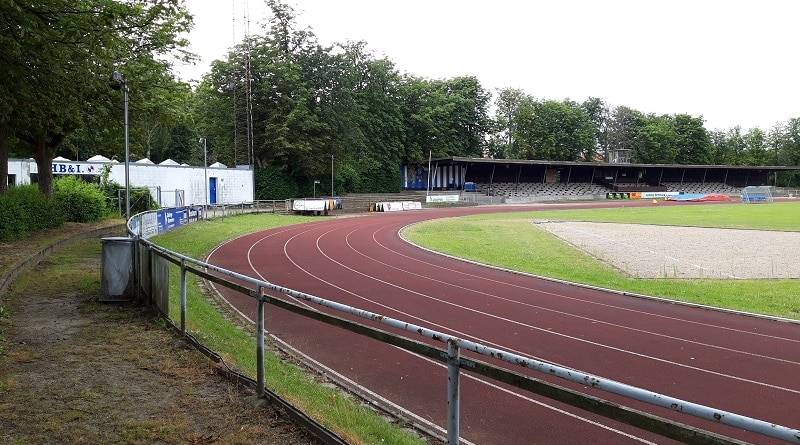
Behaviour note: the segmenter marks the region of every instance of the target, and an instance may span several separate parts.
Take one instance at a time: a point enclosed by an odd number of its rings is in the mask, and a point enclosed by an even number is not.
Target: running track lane
[[[701,404],[797,428],[800,409],[800,325],[764,320],[579,288],[490,269],[426,252],[400,240],[397,230],[416,221],[473,213],[509,210],[509,208],[479,208],[374,214],[363,217],[333,219],[264,231],[229,241],[213,253],[209,261],[220,266],[308,293],[525,355]],[[391,402],[414,414],[419,421],[446,426],[446,369],[441,365],[345,331],[267,306],[266,329],[270,334],[373,393],[371,397],[385,405]],[[666,439],[527,393],[500,386],[466,372],[462,373],[461,435],[463,443],[487,444],[672,443]],[[769,439],[625,399],[530,371],[515,369],[538,378],[754,443],[777,443]],[[223,289],[224,296],[247,317],[255,318],[255,301]]]

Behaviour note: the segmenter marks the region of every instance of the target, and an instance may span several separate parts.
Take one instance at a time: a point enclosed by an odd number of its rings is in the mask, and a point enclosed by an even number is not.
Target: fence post
[[[460,375],[460,350],[455,339],[448,339],[448,351],[447,355],[448,371],[448,445],[458,445],[460,433],[460,389],[459,385]]]
[[[263,290],[263,286],[258,286],[257,289],[257,339],[257,393],[259,397],[263,397],[265,392],[265,380],[264,357],[265,353],[264,336],[264,297],[262,294]]]
[[[181,272],[180,295],[180,316],[181,332],[185,337],[186,333],[186,314],[187,310],[186,295],[187,282],[186,277],[186,264],[185,259],[181,259]]]

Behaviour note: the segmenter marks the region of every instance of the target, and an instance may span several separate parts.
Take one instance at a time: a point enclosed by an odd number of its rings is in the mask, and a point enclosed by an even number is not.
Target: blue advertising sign
[[[181,226],[185,223],[184,218],[184,211],[182,208],[166,209],[165,212],[165,218],[166,222],[167,230],[171,230]]]
[[[164,209],[156,212],[157,224],[159,234],[179,227],[185,224],[184,209],[180,208],[174,208],[172,209]]]
[[[165,211],[163,210],[159,210],[155,212],[156,217],[157,231],[158,234],[164,233],[166,230],[165,215]]]

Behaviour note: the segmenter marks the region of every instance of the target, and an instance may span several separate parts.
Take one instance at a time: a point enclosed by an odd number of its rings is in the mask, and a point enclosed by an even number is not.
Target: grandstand
[[[489,196],[505,197],[517,202],[521,201],[513,198],[534,198],[595,199],[605,197],[608,192],[626,193],[641,192],[673,192],[683,194],[723,194],[737,197],[741,194],[742,188],[715,182],[702,183],[698,182],[676,183],[666,183],[655,185],[615,187],[602,184],[575,182],[567,184],[561,183],[544,183],[540,184],[522,183],[480,183],[475,183],[475,193],[482,194]]]
[[[582,182],[564,183],[507,183],[501,182],[497,183],[481,182],[475,182],[475,189],[476,193],[483,193],[493,196],[518,197],[545,196],[581,196],[602,194],[608,190],[602,185]]]
[[[764,166],[755,167],[746,166],[669,165],[539,161],[478,158],[449,157],[432,160],[429,165],[415,165],[403,166],[404,190],[457,191],[466,200],[481,202],[487,198],[493,202],[520,203],[559,200],[581,200],[604,199],[611,193],[626,197],[633,193],[695,194],[724,195],[739,198],[743,188],[749,186],[766,186],[778,173],[788,171],[799,171],[800,167]]]

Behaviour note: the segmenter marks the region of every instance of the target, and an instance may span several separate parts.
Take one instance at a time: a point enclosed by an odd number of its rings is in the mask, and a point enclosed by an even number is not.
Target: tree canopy
[[[197,89],[197,123],[215,144],[215,156],[224,162],[240,158],[241,146],[253,144],[247,152],[247,161],[260,168],[281,172],[289,180],[299,184],[313,184],[313,179],[327,174],[331,159],[335,159],[339,169],[338,180],[346,191],[395,191],[400,183],[398,166],[403,162],[421,162],[429,156],[482,156],[485,148],[485,137],[489,124],[490,95],[473,76],[442,80],[429,80],[399,73],[390,60],[374,57],[363,42],[347,42],[323,48],[311,31],[296,29],[293,9],[281,3],[269,1],[274,14],[264,29],[265,35],[251,37],[235,47],[224,61],[217,61]]]
[[[130,95],[130,150],[132,158],[147,157],[156,162],[170,158],[182,163],[201,165],[204,153],[198,139],[205,138],[209,162],[255,167],[257,198],[281,199],[310,190],[314,181],[331,176],[336,178],[332,193],[398,191],[401,185],[400,163],[423,163],[430,157],[462,156],[571,161],[617,161],[612,155],[623,151],[631,162],[681,164],[800,165],[800,119],[793,118],[770,129],[706,130],[703,118],[686,114],[656,115],[624,106],[612,106],[593,96],[581,103],[570,100],[539,99],[515,87],[489,92],[476,77],[467,75],[448,79],[429,79],[400,71],[388,56],[376,57],[365,42],[344,42],[321,46],[312,30],[299,28],[294,10],[281,0],[267,0],[271,13],[260,34],[250,35],[232,47],[225,58],[213,62],[210,70],[194,88],[173,78],[172,61],[192,59],[180,35],[193,25],[183,0],[51,0],[34,3],[12,0],[0,3],[0,63],[0,194],[5,189],[8,155],[36,158],[41,191],[50,191],[50,165],[54,154],[79,159],[98,154],[120,160],[124,154],[122,95],[107,87],[109,73],[119,71],[126,80]]]
[[[53,0],[32,3],[18,0],[0,2],[0,52],[4,69],[0,71],[0,144],[1,186],[5,188],[7,171],[6,161],[13,143],[15,154],[33,156],[38,165],[40,190],[48,196],[52,191],[51,162],[57,150],[69,136],[79,131],[103,141],[102,133],[113,132],[108,126],[109,116],[116,115],[122,101],[114,99],[108,85],[109,74],[118,69],[126,77],[154,81],[156,85],[163,84],[162,79],[170,79],[170,63],[165,57],[179,50],[187,43],[177,36],[191,27],[191,19],[180,0],[117,1],[113,0],[89,0],[78,2],[66,0]],[[167,104],[160,100],[152,102],[152,110],[162,110]],[[143,98],[148,97],[143,88],[135,94]]]

